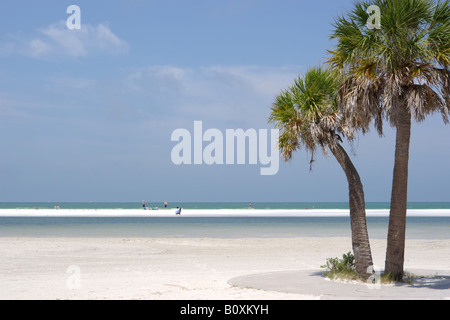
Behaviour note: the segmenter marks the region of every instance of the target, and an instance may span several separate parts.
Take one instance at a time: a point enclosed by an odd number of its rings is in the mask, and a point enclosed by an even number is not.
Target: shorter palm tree
[[[310,165],[312,165],[317,148],[321,149],[327,155],[330,150],[344,171],[348,182],[352,240],[352,247],[355,258],[356,270],[360,279],[367,280],[372,274],[374,270],[370,267],[373,265],[366,220],[364,192],[360,177],[350,158],[342,146],[342,140],[341,135],[349,139],[353,139],[353,131],[349,129],[339,111],[337,94],[340,82],[337,75],[322,67],[315,67],[308,70],[304,76],[296,79],[294,85],[277,96],[273,104],[268,122],[273,124],[280,129],[279,147],[285,161],[289,161],[292,157],[293,152],[303,147],[312,154]]]

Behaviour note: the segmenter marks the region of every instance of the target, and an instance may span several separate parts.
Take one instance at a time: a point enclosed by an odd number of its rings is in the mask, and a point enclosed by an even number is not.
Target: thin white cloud
[[[127,42],[121,39],[115,34],[111,30],[106,24],[99,24],[95,26],[88,24],[82,24],[81,29],[77,30],[69,30],[64,20],[59,22],[38,30],[38,34],[30,39],[21,39],[13,43],[4,44],[0,50],[1,55],[20,54],[35,58],[79,58],[101,54],[125,54],[129,51],[129,46]]]
[[[30,41],[29,46],[30,50],[29,53],[31,56],[38,57],[48,53],[51,49],[51,46],[45,42],[40,39],[34,39]]]
[[[82,114],[90,110],[90,117],[94,116],[98,120],[108,119],[116,124],[125,125],[129,122],[147,123],[153,121],[152,127],[159,128],[169,126],[188,126],[195,120],[204,120],[206,125],[261,128],[267,125],[267,119],[275,96],[291,84],[303,69],[299,66],[266,67],[262,66],[219,66],[185,67],[167,65],[163,66],[151,66],[134,69],[122,77],[103,79],[76,77],[61,74],[49,76],[41,87],[42,99],[29,99],[28,104],[33,105],[38,101],[43,102],[48,101],[51,105],[60,103],[65,104],[70,103],[71,112]],[[10,110],[20,110],[26,114],[35,114],[35,110],[25,107],[23,101],[19,104],[8,104]]]
[[[235,120],[250,123],[259,122],[266,123],[268,114],[275,95],[288,86],[291,85],[302,69],[298,66],[278,67],[248,66],[213,66],[190,68],[184,68],[172,66],[152,66],[135,71],[126,78],[125,85],[130,91],[145,97],[149,107],[148,112],[152,113],[152,109],[164,110],[164,113],[178,115],[179,117],[230,121]]]

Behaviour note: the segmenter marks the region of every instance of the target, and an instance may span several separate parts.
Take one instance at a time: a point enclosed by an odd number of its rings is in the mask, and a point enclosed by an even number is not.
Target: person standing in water
[[[167,206],[168,204],[166,200],[164,203],[164,208],[167,209]]]
[[[146,204],[145,200],[143,200],[142,205],[143,209],[146,210]]]

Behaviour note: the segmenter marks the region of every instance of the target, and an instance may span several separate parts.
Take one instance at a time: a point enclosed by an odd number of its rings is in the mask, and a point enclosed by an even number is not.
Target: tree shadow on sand
[[[407,283],[403,283],[400,285],[408,285],[414,288],[425,288],[437,290],[450,290],[450,276],[439,275],[431,276],[432,275],[425,276],[421,276],[413,275],[411,276],[406,276],[405,281]]]

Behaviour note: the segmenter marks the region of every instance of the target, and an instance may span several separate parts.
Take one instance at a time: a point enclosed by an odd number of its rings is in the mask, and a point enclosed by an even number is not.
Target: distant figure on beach
[[[57,205],[59,204],[55,204],[54,209],[59,209],[61,208]]]
[[[252,207],[252,203],[250,201],[249,203],[249,209],[253,208]]]
[[[166,200],[164,203],[164,208],[167,209],[167,206],[168,204]]]
[[[146,203],[143,199],[142,206],[145,211],[146,209]]]
[[[177,207],[176,212],[175,211],[176,215],[180,215],[181,213],[181,208]]]

